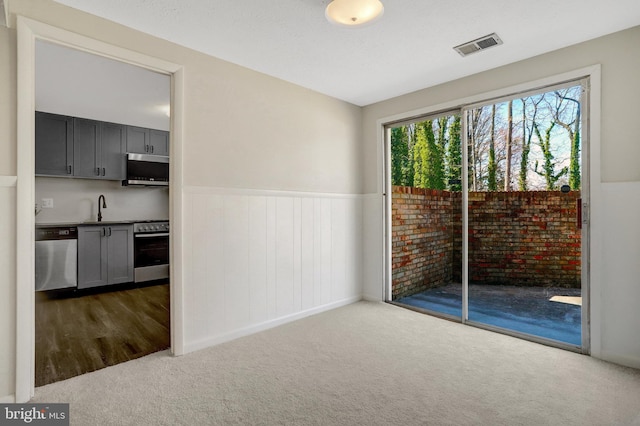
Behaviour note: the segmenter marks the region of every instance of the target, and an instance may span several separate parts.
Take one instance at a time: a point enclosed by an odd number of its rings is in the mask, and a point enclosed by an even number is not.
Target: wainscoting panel
[[[4,343],[0,347],[0,403],[15,403],[15,374],[16,352],[16,180],[15,176],[0,176],[0,294],[4,295],[0,299],[0,341]]]
[[[219,188],[187,187],[184,194],[185,251],[184,268],[184,297],[185,351],[189,352],[358,300],[362,298],[362,201],[359,195],[321,194],[276,191],[236,190]]]
[[[600,281],[592,279],[591,284],[592,303],[591,308],[599,322],[598,327],[601,337],[600,358],[605,360],[635,368],[640,368],[640,340],[637,332],[640,328],[640,318],[638,307],[640,299],[640,226],[638,220],[638,211],[640,211],[640,182],[602,183],[602,204],[597,208],[602,215],[602,220],[598,221],[599,216],[592,210],[591,220],[592,230],[599,225],[602,241],[592,241],[592,247],[600,250],[602,266]]]

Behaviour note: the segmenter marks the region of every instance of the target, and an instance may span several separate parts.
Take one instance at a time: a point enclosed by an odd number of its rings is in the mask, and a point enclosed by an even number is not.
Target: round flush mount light
[[[333,0],[327,7],[325,11],[325,16],[330,22],[340,26],[351,27],[361,26],[374,22],[382,16],[384,11],[384,5],[378,0]]]

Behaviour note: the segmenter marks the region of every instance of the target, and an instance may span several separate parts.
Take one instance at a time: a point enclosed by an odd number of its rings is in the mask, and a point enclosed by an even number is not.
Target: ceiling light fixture
[[[384,11],[384,5],[378,0],[333,0],[328,5],[325,11],[325,16],[330,22],[340,26],[351,27],[362,26],[366,24],[374,22],[382,16]]]

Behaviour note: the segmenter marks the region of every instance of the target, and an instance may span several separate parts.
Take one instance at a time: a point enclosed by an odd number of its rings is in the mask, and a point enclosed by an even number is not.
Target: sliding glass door
[[[588,350],[588,337],[582,332],[588,297],[583,246],[587,230],[583,225],[582,211],[588,206],[588,176],[585,172],[584,146],[588,139],[581,124],[586,107],[587,81],[578,81],[467,106],[457,110],[389,125],[389,178],[392,270],[391,301],[414,309],[502,332],[577,350]]]
[[[571,83],[497,101],[470,106],[462,109],[466,119],[467,165],[468,174],[466,211],[467,219],[468,321],[540,339],[556,341],[563,345],[582,347],[582,226],[580,214],[583,196],[582,125],[583,84]]]
[[[391,172],[390,176],[392,245],[392,300],[403,305],[452,318],[462,319],[462,258],[460,248],[462,237],[461,217],[462,181],[461,115],[457,112],[430,116],[390,126],[390,146]]]

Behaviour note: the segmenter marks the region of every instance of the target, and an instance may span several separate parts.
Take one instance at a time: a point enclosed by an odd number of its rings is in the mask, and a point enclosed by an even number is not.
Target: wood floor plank
[[[36,386],[41,386],[167,349],[170,345],[169,283],[143,287],[123,288],[111,291],[65,294],[36,292],[35,340]]]

